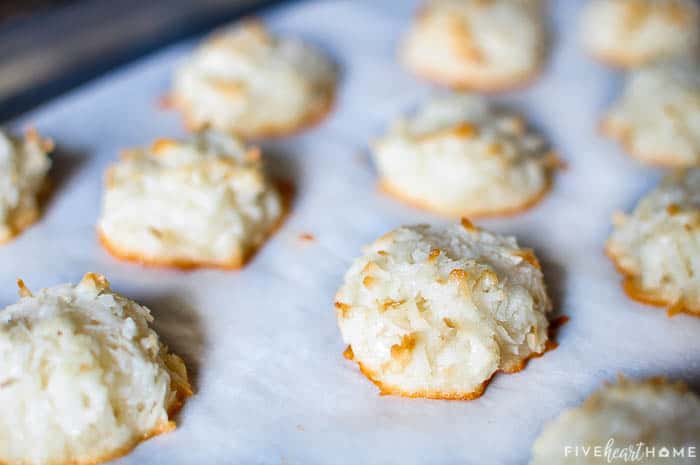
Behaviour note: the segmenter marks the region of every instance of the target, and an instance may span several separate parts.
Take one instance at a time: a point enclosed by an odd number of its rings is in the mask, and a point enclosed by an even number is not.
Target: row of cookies
[[[522,370],[531,358],[540,356],[557,345],[552,336],[558,322],[548,320],[552,308],[538,260],[532,250],[519,247],[515,238],[492,234],[463,219],[461,225],[442,227],[421,225],[398,228],[381,237],[364,250],[364,255],[352,264],[336,297],[337,316],[343,339],[348,345],[345,354],[385,394],[442,399],[473,399],[481,396],[492,378],[499,372],[512,373]],[[658,378],[636,381],[621,378],[618,383],[605,386],[590,396],[583,405],[566,411],[545,426],[533,446],[531,465],[610,463],[623,457],[646,463],[661,463],[670,457],[678,464],[695,464],[698,454],[696,441],[700,434],[700,398],[681,383]]]
[[[102,213],[97,226],[100,242],[115,256],[148,264],[177,267],[206,266],[237,269],[282,221],[286,206],[284,195],[263,173],[260,152],[225,132],[205,129],[211,125],[246,136],[287,133],[321,117],[332,104],[335,75],[329,61],[305,43],[271,38],[259,23],[247,23],[216,36],[192,56],[177,75],[173,103],[188,113],[188,126],[200,130],[187,140],[160,139],[147,147],[125,151],[106,174]],[[0,312],[0,451],[0,464],[97,463],[123,455],[147,438],[175,429],[174,417],[192,391],[183,361],[167,349],[150,325],[153,319],[148,309],[112,291],[105,277],[88,272],[77,286],[68,284],[32,292],[19,280],[21,300]],[[39,218],[43,195],[49,184],[52,143],[31,130],[24,139],[0,132],[0,241],[7,242]],[[236,79],[216,79],[208,73],[213,69]]]
[[[376,162],[384,189],[416,204],[444,214],[473,216],[506,213],[528,208],[545,193],[558,159],[538,138],[526,133],[526,124],[516,116],[499,114],[475,97],[447,97],[423,107],[413,118],[396,123],[388,135],[374,145]],[[581,20],[581,40],[588,53],[606,63],[635,69],[628,78],[623,93],[601,120],[602,133],[621,142],[636,159],[665,166],[690,167],[700,162],[700,69],[693,58],[700,50],[700,7],[691,0],[592,0],[586,4]],[[453,87],[492,91],[523,83],[535,76],[541,65],[546,34],[540,2],[458,1],[431,1],[421,11],[403,48],[404,61],[417,73],[433,81]],[[634,299],[669,307],[669,313],[685,312],[700,315],[700,301],[695,294],[694,245],[700,204],[695,199],[700,188],[696,171],[671,174],[658,189],[642,200],[628,222],[624,214],[615,215],[615,230],[605,249],[625,276],[624,288]]]
[[[410,302],[387,294],[374,316],[372,306],[356,305],[363,311],[355,312],[351,303],[338,299],[339,319],[344,338],[357,338],[348,354],[360,363],[366,374],[388,392],[394,391],[410,395],[429,395],[433,391],[443,398],[473,397],[480,393],[479,389],[497,370],[516,371],[531,356],[541,354],[546,347],[548,338],[543,335],[548,325],[544,316],[549,306],[536,258],[529,252],[518,248],[514,240],[488,234],[466,222],[455,231],[436,231],[429,227],[402,228],[384,238],[376,254],[387,262],[368,261],[362,267],[361,281],[352,275],[352,268],[339,296],[360,294],[362,289],[381,297],[383,279],[396,279],[401,290],[406,283],[400,274],[390,272],[393,268],[402,269],[423,257],[430,265],[426,268],[416,267],[408,273],[425,273],[425,286],[433,287],[437,299],[455,297],[455,308],[462,306],[485,309],[492,303],[495,309],[507,304],[500,301],[489,301],[492,290],[519,308],[523,302],[532,301],[532,314],[525,315],[522,321],[511,318],[498,323],[488,311],[479,317],[478,324],[485,329],[483,334],[472,334],[467,330],[475,324],[459,312],[451,316],[432,315],[423,301]],[[105,202],[99,228],[103,241],[115,254],[128,258],[168,264],[190,266],[194,264],[187,256],[197,256],[198,264],[238,266],[271,229],[280,216],[282,201],[263,180],[262,187],[253,179],[261,180],[261,170],[253,168],[238,179],[238,169],[228,169],[256,161],[260,157],[255,150],[248,150],[230,137],[208,132],[195,136],[190,142],[159,141],[149,148],[125,154],[121,162],[111,169],[106,180]],[[123,210],[123,204],[134,210],[145,199],[164,209],[165,223],[174,210],[168,196],[187,195],[188,184],[195,179],[195,192],[204,192],[201,204],[185,199],[187,206],[192,206],[191,214],[196,215],[202,205],[218,208],[209,218],[217,218],[221,212],[233,211],[229,197],[214,188],[222,179],[239,181],[243,194],[250,193],[254,201],[242,205],[240,209],[251,213],[252,220],[236,220],[221,226],[227,228],[243,222],[251,228],[240,228],[241,235],[214,247],[210,241],[217,234],[206,228],[199,232],[205,235],[207,242],[198,244],[195,239],[155,228],[151,229],[138,222],[130,222],[132,217],[143,218],[143,210],[132,213]],[[486,111],[485,131],[460,122],[456,123],[459,139],[474,140],[498,155],[503,148],[494,149],[490,144],[501,140],[500,127],[506,126],[504,133],[517,136],[515,143],[507,143],[505,162],[498,162],[508,169],[511,158],[521,157],[524,151],[521,147],[522,123],[504,122]],[[386,351],[361,351],[365,340],[382,336],[362,329],[364,325],[386,316],[388,326],[403,326],[403,318],[421,327],[428,324],[425,339],[402,334],[395,344],[385,340]],[[142,422],[148,429],[127,429],[123,437],[130,441],[110,444],[100,452],[88,441],[62,449],[79,456],[82,451],[86,457],[107,457],[129,447],[133,438],[161,432],[161,423]],[[437,367],[430,366],[434,354],[439,353],[449,359],[451,354],[458,358],[466,343],[482,348],[473,359],[475,370],[440,370],[445,363]],[[112,294],[102,277],[89,274],[74,291],[58,290],[60,297],[72,292],[82,293],[83,287],[88,288],[88,300]],[[176,404],[166,400],[179,398],[189,392],[186,383],[170,384],[163,401],[156,404],[160,419]],[[8,319],[9,324],[19,323],[17,332],[36,327],[39,335],[45,326],[33,323],[30,310],[26,320],[17,315]],[[182,370],[168,370],[165,361],[157,359],[149,362],[158,367],[161,379],[167,373],[170,380],[183,379]],[[507,274],[516,284],[509,288],[499,279],[501,259],[506,260]],[[523,171],[540,173],[540,178],[547,179],[551,161]],[[422,384],[417,388],[409,383],[421,382],[421,366],[413,359],[418,352],[425,354]],[[192,165],[192,152],[205,154],[206,163]],[[221,263],[208,262],[200,257],[224,257],[228,258]],[[436,369],[441,377],[425,379],[427,369]],[[511,197],[519,202],[530,194],[516,191]],[[21,460],[27,444],[20,441],[16,450]],[[233,96],[240,92],[246,86],[227,87]],[[35,298],[22,286],[25,295],[20,304]],[[134,182],[143,171],[150,178],[143,182]],[[110,314],[122,314],[122,310],[109,305]],[[476,287],[480,292],[473,298],[466,291]],[[414,304],[418,316],[404,313]],[[504,344],[508,351],[493,343],[494,338]],[[474,270],[464,270],[475,259]],[[184,252],[175,245],[185,241]],[[450,268],[460,261],[466,262],[460,267]],[[64,321],[63,311],[59,309],[59,320]],[[109,209],[107,198],[114,193]],[[436,199],[442,203],[450,195]],[[436,169],[444,172],[448,164]],[[514,170],[515,176],[523,176],[518,170]],[[535,189],[542,189],[540,184],[534,183]],[[430,271],[433,261],[437,270]],[[483,140],[481,134],[492,134]],[[173,250],[174,256],[163,256]],[[415,369],[416,379],[410,376]],[[493,195],[497,202],[501,195]],[[484,209],[496,208],[489,204]],[[514,187],[506,183],[505,189]]]
[[[233,132],[242,137],[265,137],[291,133],[318,121],[331,109],[335,92],[336,69],[320,50],[300,41],[273,37],[259,22],[250,21],[223,30],[199,47],[177,72],[170,102],[182,111],[188,127],[192,129],[207,127]],[[407,68],[437,83],[464,90],[489,91],[506,89],[532,81],[543,70],[548,39],[542,0],[503,1],[499,0],[433,0],[423,7],[403,43],[400,54]],[[581,36],[586,50],[593,56],[620,66],[638,67],[696,56],[700,46],[700,8],[691,0],[593,0],[588,3],[582,19]],[[688,147],[643,147],[653,142],[647,132],[655,132],[649,117],[644,121],[634,120],[644,113],[673,113],[682,120],[690,118],[687,105],[697,101],[698,85],[690,76],[698,74],[687,67],[646,70],[631,79],[621,100],[604,119],[603,126],[611,136],[627,141],[631,151],[640,157],[650,159],[646,154],[679,158],[666,161],[667,164],[695,164],[686,154]],[[666,145],[671,137],[662,134],[660,138]],[[681,132],[679,139],[693,145]],[[651,160],[664,164],[663,159]]]
[[[472,399],[480,396],[496,372],[512,373],[521,370],[530,358],[539,356],[553,346],[547,314],[552,309],[537,259],[531,250],[520,248],[514,238],[491,234],[464,220],[461,225],[438,227],[423,225],[399,228],[373,242],[350,268],[336,298],[340,331],[349,345],[345,356],[356,361],[364,374],[386,394],[443,399]],[[5,414],[0,417],[0,458],[5,463],[95,463],[124,454],[141,441],[175,428],[173,417],[192,393],[183,361],[164,346],[150,326],[153,319],[148,309],[112,291],[105,277],[89,272],[78,285],[60,285],[33,293],[19,280],[21,300],[0,312],[0,404]],[[594,394],[582,407],[570,410],[546,426],[534,446],[532,464],[572,463],[573,446],[602,447],[613,437],[623,448],[644,446],[644,453],[664,446],[687,454],[673,463],[693,463],[699,428],[700,399],[683,385],[654,379],[640,382],[621,381]],[[599,463],[594,455],[589,462],[579,459],[578,463]]]
[[[336,297],[337,316],[344,341],[348,344],[345,354],[384,394],[441,399],[473,399],[481,396],[492,378],[499,372],[512,373],[522,370],[531,358],[540,356],[557,345],[552,336],[558,323],[547,318],[552,308],[538,260],[532,250],[519,247],[515,238],[492,234],[463,219],[461,225],[442,227],[421,225],[397,228],[365,248],[364,255],[352,264]],[[546,425],[533,446],[531,465],[594,463],[626,457],[652,464],[658,455],[663,461],[670,457],[678,464],[697,464],[697,439],[700,435],[700,398],[681,383],[658,378],[636,381],[622,379],[616,384],[606,385],[578,407],[568,410]]]
[[[263,172],[260,152],[223,133],[203,131],[182,142],[162,138],[146,148],[126,151],[106,175],[102,214],[98,227],[101,242],[117,257],[144,263],[182,267],[209,266],[239,268],[281,221],[285,211],[285,198]],[[499,114],[477,97],[469,96],[439,99],[429,104],[411,119],[398,121],[385,137],[374,143],[381,186],[399,197],[441,213],[456,215],[482,215],[518,211],[536,202],[548,188],[557,159],[548,152],[540,138],[526,131],[523,119],[509,113]],[[615,230],[605,249],[626,276],[625,289],[636,299],[668,305],[675,311],[699,313],[700,299],[694,282],[699,270],[694,258],[699,215],[700,174],[696,168],[669,175],[662,185],[642,201],[630,217],[619,213],[614,220]],[[7,241],[38,218],[42,194],[46,191],[51,143],[32,132],[23,140],[0,134],[0,152],[4,161],[0,240]]]
[[[621,143],[627,152],[642,162],[667,167],[688,167],[700,164],[700,121],[697,116],[700,112],[700,68],[697,63],[700,52],[700,6],[692,0],[593,0],[586,5],[582,21],[582,39],[588,53],[601,61],[629,71],[622,94],[602,119],[600,126],[603,134]]]
[[[530,357],[542,354],[548,346],[546,314],[550,305],[532,253],[518,248],[512,240],[476,232],[491,239],[486,241],[460,238],[460,232],[418,226],[401,228],[382,237],[350,269],[336,299],[340,329],[348,346],[346,353],[384,393],[441,398],[473,398],[479,396],[493,373],[520,370]],[[396,123],[386,136],[374,143],[375,159],[383,189],[413,204],[450,215],[500,214],[528,208],[547,191],[557,160],[517,116],[490,108],[483,100],[473,97],[447,98],[426,104],[415,116]],[[434,2],[423,10],[403,52],[406,64],[421,76],[454,87],[493,91],[532,80],[542,63],[544,30],[534,2],[478,2]],[[533,449],[533,464],[569,462],[565,447],[572,443],[603,444],[612,436],[622,444],[676,447],[689,455],[699,429],[695,419],[700,401],[683,387],[657,380],[636,383],[623,381],[592,396],[581,408],[570,411],[547,427]],[[583,34],[591,38],[608,38],[588,47],[597,56],[608,59],[616,51],[627,56],[628,44],[648,57],[677,54],[691,42],[675,30],[678,26],[690,37],[698,31],[694,20],[683,21],[684,8],[696,15],[692,2],[590,2],[584,22],[610,28],[612,33]],[[652,151],[683,159],[677,164],[694,165],[698,150],[683,132],[636,143],[645,126],[637,120],[660,109],[667,115],[675,110],[666,107],[681,101],[672,125],[662,119],[657,125],[674,126],[692,116],[677,95],[697,95],[697,89],[684,78],[692,73],[665,67],[641,71],[602,124],[609,136],[626,140],[631,152],[643,159],[645,152],[634,147],[652,143]],[[464,330],[475,324],[459,309],[487,301],[497,308],[512,296],[530,297],[535,304],[518,319],[497,322],[489,312],[479,313],[480,336]],[[508,44],[488,44],[500,15],[506,28],[523,34]],[[693,287],[680,280],[663,278],[663,289],[653,293],[671,295],[674,302]],[[633,258],[625,258],[626,290],[631,282],[646,282],[652,289],[660,283],[648,282]],[[516,268],[497,274],[489,261],[505,252],[526,270]],[[640,251],[638,238],[617,239],[617,231],[606,247],[609,252],[620,242],[629,255]],[[636,37],[630,38],[630,30],[617,35],[615,22],[628,15],[637,15]],[[509,290],[498,278],[505,274],[511,284],[514,277],[533,276],[533,288],[514,286]],[[691,206],[676,224],[688,231],[688,217],[697,209]],[[678,189],[678,181],[670,178],[661,189]],[[439,307],[446,302],[454,312],[444,316]],[[475,260],[473,268],[458,265],[459,260]],[[674,140],[677,150],[663,150],[668,140]],[[651,235],[648,242],[664,242],[663,237]],[[483,296],[496,291],[496,300],[486,301]],[[643,229],[628,225],[628,235]],[[510,345],[498,337],[500,333],[508,334]],[[473,348],[466,361],[463,346]],[[598,23],[600,15],[610,18],[606,23]],[[646,6],[646,19],[637,10]],[[467,222],[466,231],[479,231]],[[462,153],[476,154],[467,161]],[[637,104],[635,94],[646,97]],[[663,213],[667,206],[652,207]],[[691,308],[676,304],[674,310]],[[647,40],[659,34],[663,40]],[[692,235],[680,239],[692,242]],[[676,267],[670,261],[662,267]],[[672,205],[667,211],[679,213]]]
[[[688,167],[700,164],[700,70],[696,64],[700,43],[700,8],[695,1],[591,0],[586,5],[582,20],[582,40],[588,53],[604,63],[631,70],[621,96],[600,122],[604,134],[622,143],[628,153],[643,162],[663,166]],[[634,383],[621,378],[616,384],[606,386],[586,400],[582,406],[565,412],[545,426],[533,447],[531,465],[578,463],[627,462],[697,464],[698,415],[700,399],[681,383],[672,384],[658,378]],[[700,301],[697,297],[697,225],[700,218],[700,170],[693,169],[668,175],[657,188],[641,200],[631,215],[617,214],[614,219],[614,231],[604,248],[624,277],[623,288],[635,300],[669,307],[669,314],[680,312],[700,315]]]
[[[282,220],[284,209],[284,199],[262,173],[260,154],[256,148],[248,148],[234,137],[211,131],[203,131],[182,142],[161,138],[144,149],[126,150],[106,173],[102,213],[97,226],[100,242],[115,256],[140,263],[185,268],[203,266],[238,268]],[[0,133],[0,159],[4,162],[0,177],[0,240],[6,242],[38,219],[43,195],[50,184],[49,176],[51,141],[42,138],[33,130],[24,139]]]
[[[169,140],[156,141],[150,149],[126,153],[121,162],[111,169],[107,177],[104,212],[99,227],[101,240],[114,255],[147,263],[181,266],[212,265],[238,267],[278,222],[282,214],[281,199],[260,174],[257,150],[246,151],[235,141],[225,136],[206,133],[183,145]],[[430,105],[411,122],[400,122],[389,137],[377,144],[377,156],[385,187],[434,209],[452,213],[489,214],[523,208],[541,196],[549,182],[548,165],[553,159],[542,155],[542,141],[525,133],[524,121],[511,115],[500,116],[477,98],[449,99]],[[211,227],[211,220],[202,220],[208,229],[161,227],[143,223],[142,208],[161,212],[161,221],[169,227],[181,214],[170,202],[192,206],[192,215],[202,210],[200,205],[178,198],[186,193],[185,183],[196,171],[197,179],[207,180],[211,169],[230,180],[236,176],[225,170],[236,165],[249,165],[249,178],[258,182],[236,183],[232,188],[246,186],[248,199],[255,199],[251,205],[231,205],[218,200],[215,186],[213,195],[199,199],[206,205],[221,208],[211,214],[219,218],[222,211],[252,212],[251,219],[237,213],[230,224],[217,224],[221,230]],[[248,23],[224,36],[238,45],[256,41],[269,45],[272,40],[258,24]],[[444,145],[447,162],[419,160],[407,169],[395,160],[398,154],[413,150],[440,153]],[[476,161],[467,160],[463,169],[459,169],[461,152],[481,154]],[[439,189],[432,189],[445,174],[456,172],[455,183],[444,182]],[[472,173],[476,188],[464,182]],[[211,187],[200,183],[196,188],[205,191]],[[192,163],[192,158],[205,160],[202,164]],[[418,169],[435,164],[435,170]],[[154,191],[145,193],[145,185]],[[433,179],[424,172],[435,173]],[[458,155],[451,157],[450,149]]]
[[[623,288],[630,297],[643,302],[667,307],[670,315],[682,312],[700,316],[700,301],[697,296],[696,241],[698,220],[700,216],[700,171],[694,167],[700,164],[700,67],[698,61],[700,42],[700,7],[696,2],[680,0],[654,1],[638,0],[596,1],[588,3],[583,16],[583,32],[584,42],[589,53],[603,61],[629,70],[622,94],[599,122],[602,133],[621,143],[627,152],[639,161],[658,166],[682,169],[667,175],[658,187],[644,197],[630,214],[617,213],[613,219],[613,232],[604,249],[624,276]]]
[[[529,129],[525,121],[517,114],[490,106],[483,99],[470,95],[448,95],[429,102],[412,116],[395,123],[387,134],[373,144],[375,161],[382,189],[408,202],[432,211],[452,216],[487,216],[517,212],[532,206],[547,192],[556,169],[562,164],[539,136]],[[700,316],[700,297],[697,292],[696,242],[700,223],[700,168],[687,168],[668,175],[657,188],[642,199],[631,215],[616,214],[613,221],[614,231],[604,248],[625,277],[624,288],[631,297],[644,302],[670,307],[670,314],[684,312]],[[699,109],[687,114],[695,118],[700,114]]]
[[[533,81],[542,71],[551,37],[546,24],[545,0],[502,1],[498,0],[431,0],[423,6],[405,41],[401,51],[402,60],[415,73],[431,81],[454,88],[484,91],[498,91],[522,86]],[[579,32],[582,45],[587,54],[601,62],[618,68],[633,69],[658,62],[694,56],[700,51],[700,8],[694,0],[588,0],[581,15]]]
[[[145,148],[126,151],[106,173],[102,212],[97,228],[101,242],[116,257],[142,263],[185,268],[203,266],[239,268],[282,221],[288,200],[263,172],[260,152],[223,133],[204,130],[183,141],[162,139]],[[399,121],[384,138],[374,144],[382,188],[433,211],[456,215],[481,215],[518,211],[537,201],[548,188],[556,162],[538,136],[528,133],[520,117],[495,112],[473,95],[440,100],[430,103],[412,119]],[[695,259],[699,222],[700,171],[693,169],[669,175],[659,188],[644,198],[631,216],[616,215],[613,234],[605,249],[625,276],[624,289],[635,299],[668,306],[675,312],[700,313],[700,298],[695,281],[700,269]],[[46,190],[50,143],[32,132],[23,140],[0,135],[0,151],[8,167],[3,178],[2,240],[6,240],[36,220],[39,214],[41,194]]]
[[[159,140],[146,149],[128,151],[106,174],[102,216],[97,223],[100,240],[113,255],[143,263],[183,267],[200,266],[239,267],[280,222],[284,211],[284,200],[262,172],[259,151],[245,147],[230,136],[210,131],[196,133],[189,141]],[[694,170],[681,179],[691,186],[669,181],[660,193],[652,194],[652,200],[644,202],[638,214],[628,221],[618,220],[620,227],[608,244],[608,250],[629,277],[624,287],[640,293],[643,285],[660,286],[658,296],[673,299],[675,311],[696,311],[698,297],[694,284],[694,269],[684,265],[694,257],[694,219],[699,213],[692,209],[694,180],[700,173]],[[462,230],[424,234],[420,254],[409,248],[408,255],[412,261],[419,255],[446,275],[436,277],[438,283],[457,282],[473,290],[473,281],[486,286],[498,285],[498,273],[505,265],[484,268],[483,273],[467,273],[456,260],[483,260],[481,241],[496,248],[491,254],[500,257],[507,254],[516,265],[523,266],[536,275],[541,289],[525,302],[515,301],[517,308],[535,302],[542,321],[524,326],[518,346],[526,341],[530,351],[526,355],[541,354],[546,343],[547,319],[543,316],[549,308],[538,263],[532,252],[519,249],[512,238],[508,240],[482,232],[464,219]],[[382,266],[383,262],[391,263],[391,253],[380,248],[377,260],[368,259],[354,267],[361,269],[358,280],[369,293],[368,302],[380,302],[379,315],[388,316],[387,309],[397,309],[402,316],[406,311],[406,297],[401,295],[370,295],[375,285],[400,276]],[[27,148],[48,147],[31,134],[14,156],[21,161],[28,159]],[[341,322],[351,314],[356,303],[340,297],[336,303]],[[518,145],[501,136],[489,143],[504,145],[504,153],[518,155]],[[678,239],[679,247],[664,255],[670,228]],[[452,244],[465,234],[463,228],[469,231],[462,247],[446,253],[444,244]],[[470,396],[478,391],[477,387],[493,374],[492,370],[469,389],[456,391]],[[498,156],[490,155],[496,161],[495,178],[504,175],[497,168],[505,165]],[[25,203],[36,205],[37,199],[24,190]],[[526,358],[516,359],[512,367],[500,368],[510,372]],[[663,202],[669,198],[676,200],[675,208],[668,208]],[[446,145],[461,143],[463,135],[458,134],[457,142],[447,140]],[[444,323],[444,331],[455,329],[454,325]],[[406,276],[405,281],[417,283],[415,276]],[[495,191],[494,199],[509,198]],[[467,143],[473,143],[474,134],[466,138]],[[345,341],[356,351],[350,337]],[[32,186],[42,186],[40,177]],[[501,290],[506,297],[513,290]]]
[[[645,162],[667,166],[690,166],[700,164],[700,124],[697,119],[700,97],[700,81],[696,60],[700,47],[700,7],[692,0],[591,0],[586,4],[581,20],[581,41],[587,53],[603,62],[633,70],[620,99],[603,118],[601,125],[603,133],[621,142],[632,155]],[[548,38],[541,0],[524,0],[512,2],[491,1],[438,0],[430,2],[422,9],[405,42],[401,54],[409,69],[431,81],[457,89],[493,92],[519,87],[535,80],[544,66]]]
[[[700,164],[700,125],[700,73],[696,59],[700,42],[700,7],[694,1],[592,0],[587,3],[582,20],[582,39],[587,52],[606,64],[633,70],[628,77],[623,94],[603,118],[601,128],[603,133],[621,142],[631,155],[644,162],[664,166],[686,167]],[[580,463],[627,462],[697,464],[698,415],[700,399],[681,383],[672,384],[658,378],[634,383],[621,378],[617,384],[607,385],[587,399],[582,406],[568,410],[545,426],[533,447],[531,465]],[[699,216],[700,171],[694,170],[667,175],[659,187],[642,199],[631,215],[617,214],[614,219],[614,230],[605,250],[625,277],[623,286],[628,295],[644,302],[669,307],[669,314],[681,312],[699,315],[695,263],[698,255],[696,225]]]
[[[543,0],[500,1],[496,0],[432,0],[421,9],[401,51],[402,59],[412,71],[428,80],[454,88],[491,92],[509,89],[530,83],[540,74],[545,62],[550,35],[547,30]],[[693,55],[700,51],[700,7],[692,0],[591,0],[586,3],[581,19],[580,35],[583,46],[592,57],[617,67],[632,68],[650,64],[657,61]]]

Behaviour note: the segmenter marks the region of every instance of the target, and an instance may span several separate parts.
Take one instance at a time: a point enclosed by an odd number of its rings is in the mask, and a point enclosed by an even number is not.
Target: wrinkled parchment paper
[[[104,272],[117,290],[152,307],[162,339],[187,360],[197,391],[179,416],[177,431],[148,441],[116,463],[140,465],[215,464],[401,464],[526,464],[531,445],[545,421],[579,402],[601,383],[623,372],[631,376],[667,374],[700,385],[700,320],[686,316],[666,317],[664,311],[627,301],[620,288],[618,276],[602,252],[614,209],[629,209],[658,179],[660,172],[633,163],[619,148],[597,135],[597,119],[619,89],[620,77],[587,59],[577,45],[576,20],[582,1],[552,1],[553,50],[546,74],[533,88],[500,98],[524,112],[549,139],[570,168],[557,177],[554,190],[537,208],[515,217],[477,222],[487,228],[516,235],[523,245],[534,247],[543,262],[547,282],[558,310],[572,318],[559,334],[560,348],[534,361],[520,374],[496,376],[482,398],[469,402],[431,401],[384,397],[341,354],[344,348],[334,319],[333,296],[348,265],[364,245],[390,229],[408,223],[449,221],[402,205],[378,193],[367,146],[397,114],[410,109],[434,90],[405,73],[395,60],[397,46],[418,4],[415,0],[340,0],[295,2],[263,14],[275,31],[302,36],[329,51],[343,72],[336,110],[322,125],[300,136],[264,144],[271,172],[296,184],[296,199],[289,220],[247,267],[238,272],[208,271],[182,272],[150,269],[113,260],[100,247],[95,238],[103,171],[122,149],[185,133],[176,114],[159,109],[156,102],[167,90],[173,69],[197,41],[177,44],[47,104],[16,122],[17,128],[32,124],[58,144],[53,176],[56,189],[43,219],[11,244],[0,248],[0,307],[16,301],[15,278],[22,277],[31,289],[79,280],[85,271]],[[302,233],[313,234],[315,241],[300,241]]]

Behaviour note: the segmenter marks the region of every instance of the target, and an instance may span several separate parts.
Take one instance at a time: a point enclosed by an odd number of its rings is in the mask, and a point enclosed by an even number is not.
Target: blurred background
[[[257,7],[280,2],[280,0],[32,0],[0,0],[0,122],[29,109],[45,100],[68,90],[114,67],[125,63],[176,40],[205,31],[229,20],[238,15],[252,12]]]

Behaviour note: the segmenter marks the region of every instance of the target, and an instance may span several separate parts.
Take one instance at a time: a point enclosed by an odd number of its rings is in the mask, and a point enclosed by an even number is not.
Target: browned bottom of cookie
[[[12,223],[9,228],[10,230],[9,234],[4,236],[0,237],[0,246],[7,243],[14,239],[26,229],[36,222],[40,218],[40,213],[38,209],[32,209],[32,210],[25,212],[18,216],[14,217]]]
[[[172,419],[182,408],[187,398],[193,395],[193,390],[189,380],[187,370],[184,361],[177,355],[171,353],[166,355],[165,359],[165,363],[171,375],[170,389],[175,393],[175,397],[171,405],[168,409],[168,416]],[[174,423],[172,421],[168,423]]]
[[[700,306],[689,304],[683,299],[670,299],[662,294],[658,291],[653,291],[643,288],[640,282],[638,275],[632,271],[624,268],[619,257],[607,246],[605,250],[606,255],[610,258],[618,272],[623,274],[622,287],[626,295],[633,300],[648,305],[666,308],[668,317],[683,313],[697,317],[700,317]]]
[[[16,214],[11,217],[11,223],[9,226],[10,234],[2,237],[0,237],[0,245],[10,242],[35,223],[41,218],[44,209],[49,200],[52,190],[52,185],[49,179],[47,178],[37,195],[38,207]]]
[[[231,133],[245,139],[253,139],[276,138],[289,136],[297,134],[318,125],[333,109],[335,102],[335,97],[334,92],[331,92],[324,98],[324,102],[311,112],[308,112],[304,117],[294,124],[284,125],[270,125],[258,128],[254,130],[244,130],[233,128],[218,128],[207,123],[198,122],[189,116],[191,112],[189,104],[173,96],[167,97],[161,100],[160,105],[161,107],[178,109],[182,116],[186,127],[190,131],[202,130],[209,127]]]
[[[602,64],[613,68],[626,70],[627,69],[637,68],[654,61],[653,57],[650,55],[636,55],[620,53],[612,53],[608,52],[587,50],[586,53],[592,59]]]
[[[482,93],[495,93],[519,90],[529,87],[541,76],[542,64],[529,71],[505,77],[498,78],[488,77],[490,78],[464,75],[459,77],[450,76],[443,74],[436,70],[417,65],[411,59],[403,58],[402,61],[407,69],[414,75],[423,80],[459,91],[474,91]]]
[[[379,190],[388,194],[406,204],[419,209],[439,214],[447,217],[454,218],[468,217],[473,218],[484,218],[500,216],[509,216],[521,213],[533,207],[541,201],[552,188],[552,181],[550,175],[542,190],[534,196],[517,206],[493,210],[480,210],[476,209],[466,210],[457,210],[446,208],[440,208],[422,199],[418,199],[406,193],[385,178],[380,180],[379,186]]]
[[[673,154],[653,153],[644,153],[636,148],[632,141],[631,128],[627,127],[617,127],[608,120],[603,119],[600,124],[600,132],[605,136],[618,142],[630,156],[646,164],[666,168],[680,168],[694,166],[695,162],[685,160]]]
[[[541,352],[531,354],[527,357],[518,361],[510,366],[497,370],[487,379],[479,385],[474,391],[465,393],[445,392],[434,390],[412,391],[406,391],[397,386],[393,386],[382,382],[376,374],[360,362],[355,360],[351,345],[347,347],[343,354],[346,359],[356,362],[360,370],[372,383],[378,387],[381,395],[394,395],[411,398],[424,398],[438,400],[473,400],[482,396],[492,379],[500,372],[507,374],[512,374],[523,370],[531,359],[538,358],[542,356],[546,353],[558,347],[558,343],[555,340],[558,329],[568,321],[568,317],[561,317],[551,323],[549,332],[550,338],[545,345],[545,349]]]
[[[167,268],[173,268],[183,270],[190,270],[198,268],[217,268],[227,270],[232,270],[241,268],[245,263],[247,259],[239,255],[232,257],[227,261],[213,261],[173,258],[163,258],[143,255],[137,252],[129,251],[121,248],[112,242],[102,230],[98,229],[98,238],[100,243],[109,254],[120,260],[132,262],[145,266]]]

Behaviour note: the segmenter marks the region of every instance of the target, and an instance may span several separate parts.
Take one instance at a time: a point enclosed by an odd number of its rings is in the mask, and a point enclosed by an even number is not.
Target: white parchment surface
[[[31,289],[79,280],[85,271],[104,272],[115,289],[152,307],[161,336],[189,364],[197,391],[179,416],[177,431],[147,441],[117,464],[292,464],[296,465],[369,464],[526,464],[531,445],[545,421],[582,400],[601,383],[622,372],[632,376],[667,374],[700,385],[700,321],[684,315],[669,319],[663,311],[631,302],[621,292],[618,276],[602,251],[614,209],[629,209],[657,180],[661,172],[639,165],[597,134],[597,119],[619,89],[619,76],[588,60],[578,47],[576,22],[582,0],[552,1],[553,48],[546,75],[528,90],[499,98],[524,112],[549,139],[570,168],[557,177],[554,189],[535,209],[515,217],[478,222],[486,228],[516,235],[523,245],[533,247],[542,260],[548,285],[558,310],[572,318],[559,334],[560,348],[534,361],[520,374],[496,376],[482,398],[469,402],[414,400],[382,396],[341,354],[344,348],[335,321],[333,297],[351,260],[360,254],[361,246],[400,224],[448,221],[407,207],[376,192],[376,175],[368,156],[368,145],[400,112],[408,110],[435,90],[405,73],[396,61],[396,48],[418,4],[415,0],[334,0],[297,2],[266,12],[263,17],[277,32],[302,36],[327,50],[340,65],[342,76],[336,110],[322,125],[299,136],[264,144],[270,170],[296,184],[296,198],[289,220],[246,268],[237,272],[210,271],[180,272],[144,268],[112,259],[97,244],[94,228],[99,211],[103,171],[122,149],[185,133],[176,114],[159,109],[156,102],[167,91],[174,66],[192,49],[196,41],[175,45],[41,107],[15,122],[17,128],[32,124],[56,142],[54,194],[42,220],[0,251],[0,308],[16,300],[15,278],[22,277]],[[299,241],[301,233],[312,233],[316,241]]]

